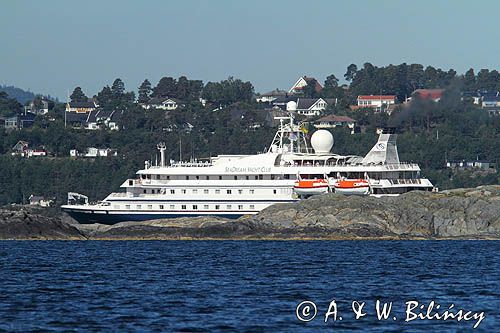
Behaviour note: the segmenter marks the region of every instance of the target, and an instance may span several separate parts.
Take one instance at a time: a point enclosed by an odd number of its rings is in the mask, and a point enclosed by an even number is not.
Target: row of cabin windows
[[[209,180],[223,180],[223,175],[213,176],[198,176],[200,175],[192,176],[187,175],[183,177],[187,180],[202,180],[200,179]],[[236,176],[238,175],[233,176],[233,180],[263,180],[265,175],[255,175],[251,176],[247,175],[245,176]],[[271,174],[270,177],[266,177],[266,179],[272,179],[270,180],[281,179],[295,179],[295,175],[288,174],[280,175]],[[153,178],[157,180],[170,180],[172,176],[168,175],[153,175]],[[148,179],[148,180],[152,179],[152,175],[141,175],[141,179]]]
[[[177,205],[172,204],[168,205],[152,205],[151,204],[145,205],[137,204],[139,205],[135,205],[135,209],[140,210],[144,207],[148,210],[153,210],[153,206],[155,206],[156,209],[163,210],[167,209],[174,210],[179,208],[183,210],[187,210],[189,206],[189,209],[196,210],[202,207],[203,210],[207,210],[212,209],[219,210],[223,208],[227,210],[231,210],[235,209],[240,210],[244,210],[246,205],[230,205],[232,204],[222,205],[218,204],[214,205],[210,205],[206,204],[202,205]],[[251,210],[255,210],[255,205],[252,204],[247,206],[247,209]],[[132,209],[132,205],[125,205],[125,209],[128,210]],[[113,209],[120,209],[120,205],[114,205]]]
[[[162,190],[158,189],[151,189],[149,193],[147,189],[143,189],[143,193],[146,194],[150,193],[153,194],[160,194]],[[243,189],[239,189],[234,191],[235,195],[237,193],[241,195],[241,194],[245,193]],[[255,190],[253,189],[249,189],[247,193],[252,195],[255,194]],[[197,194],[199,193],[198,189],[193,189],[191,190],[192,194]],[[209,189],[204,189],[202,194],[210,194],[210,193]],[[232,194],[234,190],[228,189],[227,188],[226,193],[227,194]],[[221,194],[221,190],[219,189],[215,189],[214,192],[216,194]],[[181,193],[183,194],[187,194],[187,190],[185,189],[181,189]],[[169,194],[175,194],[175,189],[171,189]],[[273,194],[277,194],[277,190],[273,188]]]

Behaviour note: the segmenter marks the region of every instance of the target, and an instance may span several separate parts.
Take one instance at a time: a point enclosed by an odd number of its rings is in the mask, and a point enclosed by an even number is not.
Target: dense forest
[[[144,165],[145,160],[155,160],[157,142],[167,143],[167,159],[185,159],[207,157],[219,154],[242,154],[263,151],[269,144],[275,131],[265,120],[267,106],[255,101],[253,84],[231,77],[222,81],[205,83],[182,76],[177,79],[165,76],[154,87],[147,78],[135,91],[127,91],[124,82],[118,78],[93,96],[87,96],[80,87],[76,87],[71,95],[72,102],[86,101],[91,97],[95,99],[103,110],[124,110],[119,131],[99,130],[93,131],[64,127],[64,104],[58,102],[47,115],[38,115],[33,127],[8,131],[0,128],[0,204],[26,202],[31,194],[56,197],[59,204],[64,202],[67,191],[74,191],[86,194],[93,200],[103,198]],[[399,153],[402,160],[417,162],[423,169],[423,174],[441,188],[500,183],[499,172],[482,173],[467,171],[457,172],[445,167],[445,160],[478,159],[500,163],[500,117],[490,116],[467,97],[479,90],[500,91],[500,76],[497,70],[481,70],[476,75],[472,69],[461,75],[451,69],[447,71],[417,64],[406,64],[377,67],[367,63],[359,68],[353,64],[348,67],[344,75],[347,85],[341,85],[334,74],[327,76],[321,92],[307,86],[302,93],[307,97],[337,98],[339,104],[328,109],[326,113],[351,116],[363,130],[353,135],[345,128],[332,129],[335,140],[334,152],[365,155],[376,141],[375,128],[389,126],[397,128]],[[409,107],[400,107],[389,115],[368,110],[351,111],[349,107],[360,94],[394,94],[403,102],[417,88],[446,88],[443,98],[437,103],[430,101],[416,101]],[[83,150],[87,147],[114,148],[119,152],[118,157],[89,159],[70,159],[69,149]],[[52,156],[43,158],[26,158],[11,156],[12,148],[20,140],[28,141],[33,148],[45,148]],[[172,111],[145,109],[139,105],[161,97],[175,98],[181,107]],[[21,112],[24,106],[8,94],[0,92],[0,116]],[[298,120],[313,122],[315,118]]]

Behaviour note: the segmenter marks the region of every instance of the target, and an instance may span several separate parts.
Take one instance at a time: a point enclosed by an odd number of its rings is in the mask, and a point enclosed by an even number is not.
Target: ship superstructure
[[[420,177],[420,169],[417,164],[399,162],[395,133],[381,133],[378,141],[365,157],[350,155],[340,155],[329,152],[333,145],[333,138],[329,131],[319,130],[312,134],[310,147],[302,125],[294,123],[293,117],[279,117],[280,125],[267,152],[253,155],[219,155],[206,160],[176,161],[170,160],[167,164],[165,154],[165,145],[159,144],[160,162],[154,166],[147,160],[144,169],[137,171],[135,178],[126,180],[121,186],[124,191],[110,194],[103,201],[90,205],[84,196],[72,192],[68,197],[68,204],[61,208],[81,223],[109,223],[179,217],[212,215],[233,218],[256,213],[273,204],[297,201],[304,197],[294,186],[301,180],[319,180],[330,185],[326,191],[335,191],[335,185],[344,180],[357,179],[369,185],[369,194],[377,196],[396,195],[413,190],[431,191],[434,187],[429,180]]]

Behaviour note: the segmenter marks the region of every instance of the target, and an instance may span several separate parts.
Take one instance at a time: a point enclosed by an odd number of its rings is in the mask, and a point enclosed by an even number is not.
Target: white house
[[[175,99],[171,98],[152,98],[148,103],[142,104],[141,105],[144,109],[148,110],[152,108],[166,110],[170,111],[172,110],[176,110],[179,106],[177,101]]]
[[[298,79],[294,85],[290,88],[289,93],[292,94],[297,94],[301,93],[305,86],[310,85],[310,84],[314,86],[316,91],[316,92],[320,93],[323,88],[322,86],[315,78],[311,77],[303,76]]]
[[[316,99],[306,98],[299,98],[294,106],[290,101],[287,105],[287,111],[295,111],[297,114],[307,116],[317,116],[324,112],[323,111],[327,109],[328,105],[336,102],[333,100],[320,98]]]
[[[75,149],[70,150],[70,156],[73,157],[86,157],[90,158],[101,157],[106,157],[117,156],[117,152],[116,149],[104,148],[101,149],[93,147],[88,147],[84,153],[77,152],[79,151]]]
[[[373,108],[378,111],[384,111],[388,109],[392,105],[396,105],[397,97],[394,95],[359,95],[357,99],[357,108]]]

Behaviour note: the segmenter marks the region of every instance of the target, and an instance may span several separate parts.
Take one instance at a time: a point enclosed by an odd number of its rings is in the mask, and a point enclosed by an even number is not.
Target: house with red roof
[[[322,86],[315,78],[311,77],[304,76],[299,78],[296,82],[290,89],[288,93],[291,94],[300,94],[306,86],[311,85],[313,85],[315,89],[318,93],[322,91],[323,87]]]
[[[395,104],[397,103],[397,99],[396,95],[359,95],[357,98],[357,105],[350,106],[352,110],[367,108],[372,108],[376,111],[382,111],[386,112],[392,109]]]
[[[409,98],[409,100],[418,96],[419,99],[426,100],[431,100],[435,102],[438,102],[442,97],[444,90],[445,89],[417,89],[410,95],[413,96]]]

